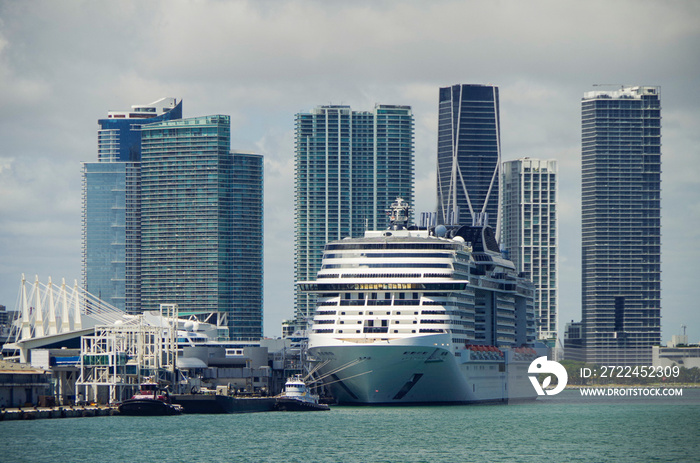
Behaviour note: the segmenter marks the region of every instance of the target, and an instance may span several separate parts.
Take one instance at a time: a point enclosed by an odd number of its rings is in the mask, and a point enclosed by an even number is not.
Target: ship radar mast
[[[387,213],[390,217],[391,224],[389,228],[395,230],[407,229],[408,225],[410,206],[403,199],[399,197],[391,204],[390,208],[386,210]]]

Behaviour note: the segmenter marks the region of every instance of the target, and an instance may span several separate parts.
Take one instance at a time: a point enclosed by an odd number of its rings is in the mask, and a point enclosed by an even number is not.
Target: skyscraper
[[[459,223],[469,225],[482,225],[487,218],[489,225],[499,231],[498,220],[500,145],[499,94],[497,87],[480,85],[462,85],[440,88],[439,96],[438,151],[437,179],[438,223]]]
[[[322,252],[327,241],[363,236],[364,230],[382,228],[389,225],[385,211],[398,196],[410,204],[414,205],[414,179],[413,116],[410,106],[376,105],[372,111],[354,111],[348,106],[319,106],[307,113],[300,113],[295,116],[295,282],[313,280],[321,266]],[[295,287],[296,325],[303,328],[313,312],[315,301],[311,295],[301,293]]]
[[[224,202],[230,202],[233,220],[224,223],[229,229],[224,233],[231,233],[233,256],[233,278],[227,297],[232,298],[232,307],[229,315],[230,337],[234,339],[259,339],[262,335],[263,296],[264,218],[264,198],[263,194],[264,178],[263,155],[232,150],[231,155],[230,189],[226,190]]]
[[[139,305],[137,288],[139,284],[138,271],[140,258],[138,250],[138,239],[134,240],[134,231],[139,232],[139,193],[138,184],[141,154],[141,125],[182,117],[182,103],[173,98],[164,98],[147,105],[133,105],[130,111],[109,111],[107,118],[98,120],[98,162],[87,162],[83,164],[82,262],[83,286],[86,290],[118,308],[132,312],[136,311]]]
[[[502,200],[501,245],[509,254],[510,259],[515,263],[519,272],[523,272],[535,283],[535,311],[537,319],[537,339],[554,340],[557,336],[557,280],[557,164],[555,160],[543,160],[524,158],[503,163],[501,191]]]
[[[586,92],[582,101],[582,307],[583,339],[587,361],[600,364],[648,365],[651,360],[651,347],[660,343],[660,205],[661,125],[659,87],[625,87],[615,91]]]
[[[230,118],[222,114],[151,124],[142,128],[141,195],[141,297],[143,310],[157,309],[160,303],[177,303],[181,312],[224,312],[228,314],[229,338],[243,340],[260,339],[262,332],[262,157],[230,151]]]

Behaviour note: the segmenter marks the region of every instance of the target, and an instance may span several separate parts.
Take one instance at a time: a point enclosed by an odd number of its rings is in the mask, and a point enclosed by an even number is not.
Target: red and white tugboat
[[[168,391],[160,387],[157,383],[151,382],[141,384],[139,392],[130,399],[124,401],[118,406],[120,414],[132,416],[153,416],[176,415],[181,414],[183,410],[182,406],[172,403]]]

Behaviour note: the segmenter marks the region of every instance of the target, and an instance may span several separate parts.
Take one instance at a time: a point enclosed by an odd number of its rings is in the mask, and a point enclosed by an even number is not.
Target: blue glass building
[[[385,210],[400,196],[410,205],[414,205],[414,122],[411,108],[407,106],[378,105],[371,111],[354,111],[348,106],[318,106],[308,113],[300,113],[295,116],[295,281],[313,280],[320,269],[323,249],[327,241],[363,236],[365,230],[381,229],[390,225]],[[295,310],[297,327],[304,328],[308,319],[313,316],[315,304],[314,295],[301,293],[295,286]]]
[[[126,172],[128,163],[120,162],[99,162],[83,164],[83,276],[85,289],[106,302],[124,310],[125,306],[126,290],[125,224],[126,218]]]
[[[83,287],[89,292],[117,307],[130,312],[138,312],[140,308],[139,283],[139,182],[141,135],[141,126],[146,123],[182,118],[182,103],[173,98],[164,98],[148,105],[135,105],[128,111],[110,111],[107,118],[98,120],[98,162],[83,163],[82,265]]]
[[[177,303],[181,312],[223,312],[227,314],[230,339],[257,340],[262,336],[262,239],[263,233],[262,156],[230,152],[230,118],[224,114],[151,124],[142,128],[141,189],[141,297],[143,310],[154,310],[162,303]]]
[[[225,297],[231,300],[231,308],[228,315],[230,337],[234,339],[258,340],[262,335],[263,300],[264,216],[264,198],[263,194],[264,176],[263,155],[232,151],[226,162],[231,164],[227,172],[229,189],[225,187],[223,201],[230,204],[230,220],[220,222],[224,228],[223,233],[230,234],[230,247],[227,258],[232,259],[231,283],[227,286]]]
[[[463,84],[440,88],[439,95],[439,110],[437,155],[438,159],[437,174],[438,223],[458,223],[470,225],[481,225],[485,221],[499,232],[498,221],[500,146],[499,92],[497,87],[493,86]]]
[[[660,258],[661,124],[659,87],[626,87],[616,91],[585,92],[582,102],[582,313],[584,358],[579,359],[602,365],[651,365],[652,346],[660,344],[661,280]]]

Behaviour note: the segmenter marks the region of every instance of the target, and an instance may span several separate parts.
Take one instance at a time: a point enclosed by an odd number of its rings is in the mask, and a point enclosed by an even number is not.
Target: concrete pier
[[[117,406],[103,405],[97,405],[93,406],[73,406],[51,407],[15,408],[2,409],[0,412],[0,421],[9,420],[25,420],[55,418],[94,417],[95,416],[110,416],[119,414]]]

